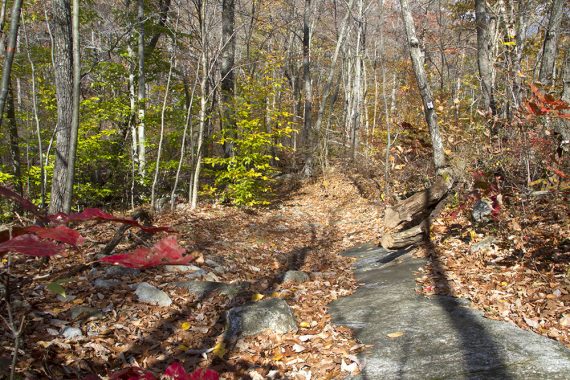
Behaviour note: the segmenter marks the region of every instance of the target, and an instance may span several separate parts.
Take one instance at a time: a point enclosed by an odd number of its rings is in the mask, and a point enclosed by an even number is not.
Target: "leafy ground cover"
[[[76,227],[86,241],[78,250],[68,250],[65,255],[52,257],[47,264],[34,258],[12,255],[12,277],[33,279],[18,289],[16,313],[27,316],[18,367],[20,373],[31,378],[75,378],[91,374],[105,374],[129,365],[139,366],[161,374],[171,362],[179,361],[189,371],[200,366],[215,369],[224,378],[306,378],[310,372],[314,378],[335,378],[359,369],[356,355],[363,347],[351,338],[350,331],[332,324],[326,312],[328,302],[353,291],[355,283],[350,270],[350,260],[337,255],[344,249],[378,237],[381,207],[361,195],[364,188],[374,189],[374,184],[355,177],[351,178],[336,170],[322,179],[290,193],[284,185],[280,201],[270,208],[251,211],[209,204],[195,211],[180,207],[176,213],[158,216],[154,224],[175,229],[178,243],[196,258],[194,264],[204,269],[212,279],[229,283],[247,282],[249,286],[234,299],[215,293],[199,298],[170,285],[181,278],[180,274],[166,271],[161,267],[146,269],[135,275],[123,271],[116,286],[108,288],[94,287],[96,280],[104,280],[109,266],[100,263],[94,264],[96,257],[115,233],[114,225],[91,223]],[[263,297],[283,297],[292,308],[300,327],[299,332],[278,336],[267,334],[242,340],[234,347],[225,347],[219,338],[223,330],[224,312],[232,307]],[[145,281],[167,291],[174,302],[170,307],[160,307],[139,303],[132,286]],[[311,280],[302,284],[280,284],[281,275],[292,268],[310,273]],[[12,345],[9,335],[3,335],[0,342],[2,362],[8,362]],[[56,278],[64,278],[59,282],[66,289],[66,298],[51,293],[46,286]],[[116,252],[131,251],[141,243],[134,234],[118,246]],[[58,332],[68,326],[79,326],[83,337],[66,339]],[[152,241],[158,241],[165,236],[158,232]],[[78,267],[88,268],[76,273]]]
[[[204,270],[208,280],[248,284],[234,299],[215,292],[199,297],[171,285],[183,276],[160,267],[118,272],[111,287],[94,286],[97,281],[108,281],[109,265],[101,263],[97,257],[122,224],[119,217],[116,224],[89,222],[74,227],[84,239],[84,243],[48,260],[12,255],[12,282],[24,279],[13,298],[16,317],[26,316],[18,366],[19,373],[30,378],[82,378],[89,374],[104,375],[133,365],[160,375],[173,363],[181,363],[187,373],[203,368],[213,369],[226,379],[249,378],[341,378],[360,368],[356,353],[366,348],[353,339],[349,330],[332,324],[327,312],[327,303],[353,291],[356,285],[350,269],[351,261],[339,255],[344,249],[366,242],[377,241],[383,232],[381,221],[383,209],[378,182],[355,174],[345,168],[336,168],[315,182],[300,185],[293,180],[284,180],[273,207],[250,210],[208,204],[193,211],[180,204],[176,212],[155,216],[155,225],[171,227],[178,242],[194,259],[192,263]],[[505,192],[501,209],[488,223],[474,224],[469,214],[474,200],[458,194],[431,227],[431,243],[419,249],[418,254],[430,256],[430,264],[417,273],[418,291],[429,297],[434,294],[450,294],[467,298],[490,318],[506,320],[569,345],[570,299],[568,193],[551,191],[533,196]],[[220,338],[224,328],[224,313],[232,307],[268,297],[281,297],[291,306],[300,327],[298,332],[279,336],[268,333],[238,341],[235,346],[227,346]],[[168,308],[139,303],[133,286],[145,281],[167,292],[174,302]],[[131,231],[114,252],[131,252],[141,248],[141,236]],[[304,271],[311,275],[309,282],[281,284],[282,274],[291,269]],[[7,369],[14,343],[7,333],[0,337],[0,360]],[[57,278],[67,294],[65,298],[50,292],[47,286]],[[62,328],[80,327],[82,337],[66,339],[61,334]],[[163,241],[168,232],[158,232],[146,241],[150,247]]]
[[[428,296],[435,294],[452,295],[469,299],[474,307],[483,311],[488,318],[507,321],[558,341],[570,348],[570,204],[568,191],[553,191],[530,195],[515,193],[508,195],[501,210],[489,223],[478,225],[472,222],[469,214],[470,204],[458,213],[458,207],[449,207],[432,226],[432,243],[419,253],[430,257],[429,263],[418,276],[418,291]]]

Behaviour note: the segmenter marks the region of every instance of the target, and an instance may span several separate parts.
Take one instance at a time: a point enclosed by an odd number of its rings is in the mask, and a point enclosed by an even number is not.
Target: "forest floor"
[[[114,234],[116,225],[89,223],[77,228],[87,240],[80,250],[50,259],[48,264],[24,257],[15,259],[11,275],[35,279],[20,288],[19,294],[25,301],[21,314],[27,315],[18,368],[28,378],[79,378],[89,373],[103,375],[127,365],[137,365],[161,373],[168,364],[178,360],[190,369],[199,366],[214,368],[227,379],[248,378],[270,378],[315,379],[342,378],[360,369],[356,354],[367,348],[353,339],[351,330],[332,324],[326,305],[338,298],[352,293],[357,286],[351,269],[352,259],[340,256],[342,250],[368,242],[378,242],[383,231],[381,223],[384,207],[378,182],[343,168],[335,168],[311,184],[285,180],[273,206],[264,209],[244,210],[218,205],[206,205],[194,211],[179,205],[177,212],[157,215],[153,224],[173,227],[181,246],[198,258],[194,263],[218,281],[230,283],[247,282],[250,286],[233,300],[217,293],[200,299],[170,285],[180,279],[180,274],[159,268],[148,269],[132,275],[125,274],[116,286],[108,288],[95,287],[94,283],[108,274],[108,265],[98,264],[69,278],[65,284],[67,298],[59,297],[47,291],[46,285],[62,274],[84,264],[91,264]],[[499,219],[481,227],[473,227],[467,217],[449,208],[432,227],[432,240],[436,251],[425,249],[423,253],[438,261],[438,272],[427,266],[418,276],[418,292],[426,294],[452,294],[468,298],[490,318],[507,320],[570,345],[570,252],[568,238],[570,234],[568,193],[535,200],[521,211],[519,199],[512,198]],[[268,333],[242,340],[233,349],[220,347],[218,338],[224,331],[224,311],[262,296],[284,298],[292,308],[300,328],[298,332],[278,336]],[[167,291],[174,302],[168,307],[151,306],[138,302],[132,286],[145,281]],[[310,273],[310,281],[299,284],[281,284],[282,274],[292,269]],[[0,339],[0,364],[8,362],[13,343],[5,333]],[[59,332],[67,326],[78,326],[84,334],[80,338],[64,339]],[[138,242],[127,238],[116,251],[132,249]],[[490,237],[493,243],[473,247]]]

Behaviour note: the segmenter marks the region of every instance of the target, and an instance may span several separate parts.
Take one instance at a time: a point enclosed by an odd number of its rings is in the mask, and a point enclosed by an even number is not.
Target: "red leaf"
[[[110,380],[157,380],[155,376],[151,372],[143,370],[142,368],[136,367],[128,367],[114,373],[110,375]]]
[[[204,369],[201,368],[197,369],[193,372],[187,378],[187,380],[219,380],[219,375],[216,371],[209,369]]]
[[[24,234],[0,244],[0,254],[10,251],[32,256],[51,256],[55,255],[61,251],[61,248],[49,241],[41,240],[38,236],[30,234]]]
[[[184,368],[181,363],[177,362],[173,362],[175,363],[170,364],[166,370],[165,369],[164,375],[167,376],[173,380],[184,380],[188,379],[189,374],[187,374]]]
[[[27,232],[32,232],[38,236],[45,239],[51,239],[60,242],[75,246],[83,243],[84,239],[77,231],[65,226],[59,226],[52,228],[35,226],[31,226],[24,229]]]
[[[100,259],[99,261],[116,265],[139,269],[147,268],[162,265],[169,265],[186,264],[196,258],[189,256],[183,256],[185,250],[178,245],[174,236],[169,236],[157,242],[152,248],[141,247],[130,253],[113,255]]]
[[[38,216],[44,217],[43,216],[38,208],[32,202],[16,193],[10,189],[4,186],[0,186],[0,194],[14,201],[20,205],[24,210],[29,211]]]

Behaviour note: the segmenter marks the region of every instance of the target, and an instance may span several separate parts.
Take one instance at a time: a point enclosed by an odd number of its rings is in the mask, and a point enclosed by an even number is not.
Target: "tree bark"
[[[305,155],[305,161],[304,174],[308,177],[313,175],[313,155],[311,154],[312,148],[312,98],[311,74],[310,69],[310,18],[311,0],[305,0],[303,30],[303,66],[304,98],[304,120],[302,132],[302,144]]]
[[[10,149],[12,169],[15,179],[15,185],[17,192],[21,195],[23,195],[23,187],[21,173],[21,157],[19,145],[20,140],[17,125],[15,108],[14,97],[12,86],[10,85],[7,103],[6,115],[8,119],[10,139]]]
[[[428,80],[424,68],[424,59],[416,33],[413,19],[409,5],[408,0],[400,0],[403,21],[405,26],[409,49],[417,84],[422,98],[424,109],[425,118],[429,128],[432,143],[434,163],[436,170],[446,167],[446,162],[443,144],[438,125],[436,113],[434,107],[434,101]]]
[[[222,127],[225,131],[226,137],[235,137],[235,119],[233,115],[233,103],[235,92],[235,82],[234,67],[236,46],[235,29],[235,0],[223,0],[222,7],[222,42],[223,48],[221,56],[221,90],[223,113],[223,122]],[[224,153],[227,158],[233,155],[233,143],[230,141],[224,141]]]
[[[71,128],[73,119],[73,72],[71,7],[69,0],[52,0],[52,27],[54,43],[55,78],[57,110],[56,142],[55,153],[56,157],[52,182],[49,212],[55,213],[64,211],[64,203],[68,171],[68,160]]]
[[[66,190],[63,205],[64,212],[69,213],[71,209],[75,172],[75,164],[76,156],[79,125],[80,92],[81,78],[80,42],[79,29],[79,0],[73,0],[72,30],[73,72],[73,101],[72,122],[70,132],[68,159],[66,186]]]
[[[207,100],[208,96],[207,92],[208,76],[208,42],[206,20],[206,10],[207,0],[201,0],[200,7],[200,24],[201,42],[202,48],[200,66],[201,66],[202,76],[200,82],[201,97],[200,99],[199,128],[197,145],[196,150],[196,154],[195,167],[193,175],[193,182],[191,188],[191,209],[196,209],[198,202],[198,197],[199,183],[203,154],[203,143],[206,125],[207,111]]]
[[[15,0],[13,4],[11,16],[11,21],[4,61],[0,86],[0,127],[1,127],[6,100],[8,96],[10,85],[10,78],[13,60],[16,48],[22,0]]]
[[[493,72],[494,58],[493,47],[494,43],[493,38],[496,26],[496,18],[491,15],[486,4],[486,0],[475,0],[476,12],[477,38],[477,58],[479,73],[481,81],[483,100],[483,107],[485,112],[489,112],[493,115],[497,114],[496,104],[494,96],[494,87]]]
[[[336,46],[331,62],[331,66],[330,66],[327,79],[324,85],[323,91],[319,105],[319,108],[314,129],[318,133],[321,129],[326,107],[328,103],[328,99],[330,95],[332,87],[336,65],[341,48],[342,47],[347,33],[348,25],[348,20],[351,13],[354,0],[350,0],[347,6],[347,12],[342,22]],[[303,170],[304,175],[308,177],[312,176],[314,173],[314,159],[315,147],[313,147],[309,152],[308,160],[306,160]]]
[[[551,8],[548,26],[545,35],[542,51],[542,56],[539,74],[539,81],[546,85],[552,84],[556,57],[557,53],[557,48],[560,32],[560,27],[563,16],[564,3],[565,4],[567,0],[553,0]]]
[[[145,69],[145,47],[144,43],[145,39],[144,16],[144,0],[137,0],[137,19],[139,28],[138,45],[138,91],[137,95],[138,105],[137,131],[138,165],[138,170],[139,180],[142,182],[146,173],[146,150],[145,127],[145,110],[146,92]]]
[[[563,79],[563,89],[561,99],[570,104],[570,51],[566,51]]]

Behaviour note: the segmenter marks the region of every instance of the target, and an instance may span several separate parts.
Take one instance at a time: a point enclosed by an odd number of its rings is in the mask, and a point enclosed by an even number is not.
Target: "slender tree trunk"
[[[12,8],[10,28],[3,66],[1,83],[0,84],[0,127],[1,127],[6,100],[8,96],[10,84],[10,77],[14,55],[16,51],[17,39],[22,1],[23,0],[15,0]]]
[[[476,8],[477,40],[477,58],[482,90],[483,100],[483,107],[485,111],[495,115],[497,111],[494,95],[493,67],[494,63],[494,40],[493,35],[495,34],[496,22],[496,18],[491,15],[486,4],[486,0],[475,0]]]
[[[69,0],[52,0],[52,27],[54,42],[55,77],[57,110],[56,142],[55,153],[56,157],[52,182],[49,212],[54,213],[64,211],[64,203],[68,171],[68,163],[70,139],[73,117],[73,70],[71,9]]]
[[[570,51],[566,51],[564,68],[563,81],[563,89],[561,99],[570,104]]]
[[[542,51],[542,56],[539,74],[539,81],[546,85],[552,84],[556,57],[557,53],[557,48],[560,32],[560,27],[563,16],[564,4],[567,4],[567,0],[553,0],[547,29],[545,35]]]
[[[198,138],[196,150],[196,157],[195,168],[193,176],[191,203],[191,208],[196,209],[198,202],[198,197],[199,183],[203,154],[203,144],[204,136],[207,120],[207,100],[208,96],[207,92],[208,76],[208,42],[206,20],[207,11],[206,10],[207,0],[201,0],[200,15],[201,22],[200,26],[202,47],[201,58],[201,65],[202,77],[200,83],[201,96],[200,100],[199,127]]]
[[[365,41],[364,14],[364,4],[363,0],[359,0],[358,3],[357,38],[356,49],[355,72],[353,87],[353,108],[351,117],[352,119],[351,123],[352,127],[351,134],[351,156],[352,160],[355,160],[358,149],[359,139],[359,131],[362,120],[363,90],[364,86],[363,77]]]
[[[72,121],[70,133],[66,185],[66,189],[63,207],[65,213],[70,213],[73,195],[73,189],[75,173],[75,164],[76,156],[79,125],[80,92],[81,78],[80,42],[79,29],[79,0],[73,0],[72,28],[73,74],[73,102]]]
[[[348,20],[351,13],[354,0],[349,0],[347,8],[347,12],[341,23],[340,31],[334,53],[331,62],[327,78],[323,90],[319,106],[316,123],[314,128],[317,134],[321,131],[322,122],[324,117],[325,111],[332,87],[336,65],[341,48],[343,45],[348,29]],[[304,175],[309,177],[314,174],[314,165],[313,158],[315,151],[314,147],[310,152],[309,156],[305,163],[303,170]]]
[[[41,134],[41,130],[38,112],[36,88],[36,76],[35,65],[31,57],[30,48],[26,24],[22,21],[27,58],[30,65],[31,75],[32,95],[31,93],[32,101],[32,106],[38,144],[38,149],[40,172],[40,176],[41,208],[45,207],[46,201],[45,197],[46,195],[46,182],[45,169],[43,159],[43,144]]]
[[[234,66],[236,45],[235,30],[235,0],[223,0],[222,7],[222,40],[223,48],[221,56],[221,90],[223,113],[223,122],[222,127],[225,131],[225,136],[231,138],[235,137],[235,122],[233,104],[235,89],[235,83]],[[227,158],[233,155],[233,143],[230,141],[224,141],[224,153]]]
[[[513,95],[515,103],[515,107],[519,107],[522,103],[522,62],[525,39],[527,28],[527,0],[521,0],[518,2],[511,2],[512,13],[516,15],[516,34],[515,43],[516,41],[515,53],[513,61],[513,69],[514,73],[513,80]],[[515,6],[517,7],[515,12]]]
[[[304,93],[304,120],[302,134],[302,144],[305,154],[305,168],[311,167],[311,172],[304,172],[308,176],[312,175],[312,162],[313,158],[310,152],[312,148],[312,143],[311,139],[312,135],[312,93],[310,59],[310,18],[311,0],[305,0],[303,30],[303,71]]]
[[[176,45],[177,43],[176,36],[178,29],[179,14],[178,13],[174,33],[174,37],[172,43],[172,48],[167,78],[167,82],[161,111],[161,119],[160,136],[154,175],[151,191],[151,206],[156,209],[156,188],[158,181],[159,172],[163,146],[165,123],[165,119],[168,99],[173,71],[176,67],[175,58],[176,60]]]
[[[446,162],[442,139],[439,130],[436,113],[434,107],[433,97],[424,67],[424,59],[416,33],[413,19],[409,5],[408,0],[400,0],[403,21],[405,26],[410,53],[416,79],[423,103],[425,118],[429,127],[430,134],[432,142],[433,154],[434,163],[436,170],[446,167]]]
[[[145,47],[144,43],[145,39],[144,16],[144,0],[137,0],[137,19],[139,28],[138,45],[138,91],[137,95],[138,105],[137,134],[138,162],[138,173],[141,184],[144,179],[146,172],[146,150],[145,127],[145,112],[146,92],[145,69]]]
[[[12,86],[10,86],[8,95],[6,113],[9,125],[10,143],[10,147],[12,170],[15,178],[16,190],[23,196],[23,187],[21,173],[21,157],[19,144],[20,140],[18,132],[16,117],[14,97]]]

